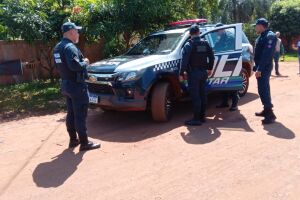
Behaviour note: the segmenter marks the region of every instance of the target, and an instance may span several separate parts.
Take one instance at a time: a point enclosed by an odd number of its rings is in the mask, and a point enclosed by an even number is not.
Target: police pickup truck
[[[253,48],[242,30],[242,23],[220,26],[208,25],[206,19],[196,19],[170,23],[169,27],[164,30],[153,33],[143,39],[127,52],[123,55],[91,64],[88,68],[88,80],[89,102],[101,108],[105,111],[109,110],[124,111],[143,111],[150,110],[154,121],[162,122],[170,120],[174,102],[188,95],[187,88],[187,81],[179,82],[179,74],[181,59],[181,51],[184,45],[189,39],[189,27],[193,24],[198,24],[201,32],[201,37],[208,41],[214,50],[215,58],[213,73],[207,82],[207,91],[239,90],[240,96],[246,95],[249,83],[249,78],[252,74],[253,60]],[[219,47],[215,48],[216,44],[220,38],[218,33],[221,31],[232,34],[231,45],[218,45]]]

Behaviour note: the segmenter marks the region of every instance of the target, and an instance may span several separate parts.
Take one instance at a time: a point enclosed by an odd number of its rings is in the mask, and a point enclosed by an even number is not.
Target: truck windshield
[[[167,54],[173,51],[176,47],[181,39],[183,35],[182,33],[174,33],[172,34],[162,34],[152,35],[147,37],[142,40],[131,49],[126,55],[141,55],[160,54]]]

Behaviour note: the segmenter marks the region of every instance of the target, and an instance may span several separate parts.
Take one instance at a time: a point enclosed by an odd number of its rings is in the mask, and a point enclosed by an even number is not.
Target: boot
[[[200,122],[200,117],[199,113],[194,113],[194,117],[190,120],[185,121],[185,125],[190,126],[201,126],[202,124],[201,120]]]
[[[225,108],[229,107],[229,104],[225,102],[220,103],[222,104],[216,106],[216,108]]]
[[[274,114],[272,109],[265,109],[265,118],[266,119],[262,120],[262,124],[270,124],[275,122],[276,118],[275,114]]]
[[[200,120],[203,124],[204,122],[205,124],[206,120],[205,114],[200,114]]]
[[[234,111],[238,110],[237,103],[238,102],[232,102],[232,104],[229,110],[230,111]]]
[[[231,106],[229,110],[230,111],[232,112],[238,110],[238,107],[236,106]]]
[[[77,147],[80,143],[78,139],[77,138],[75,139],[70,139],[69,144],[69,148],[73,148]]]
[[[256,112],[255,115],[259,117],[265,117],[265,111],[266,113],[265,108],[264,110],[260,112]]]
[[[80,151],[86,151],[100,148],[100,144],[94,143],[91,141],[89,141],[87,136],[86,135],[84,136],[80,136]]]

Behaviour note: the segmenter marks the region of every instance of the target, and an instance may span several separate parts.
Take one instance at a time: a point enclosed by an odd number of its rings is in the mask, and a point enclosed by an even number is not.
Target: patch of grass
[[[64,110],[65,106],[64,99],[60,93],[60,89],[58,80],[51,84],[50,80],[45,81],[36,81],[29,83],[25,83],[13,85],[5,86],[0,86],[0,119],[7,119],[38,115],[49,114],[56,113]]]
[[[297,52],[290,52],[292,53],[287,53],[286,52],[284,61],[289,62],[298,62],[298,56]],[[281,56],[280,61],[282,58]]]

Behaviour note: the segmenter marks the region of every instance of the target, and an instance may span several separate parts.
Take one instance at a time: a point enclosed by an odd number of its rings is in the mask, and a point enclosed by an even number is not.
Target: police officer
[[[79,49],[75,45],[79,40],[79,31],[83,28],[78,26],[71,22],[67,22],[62,25],[62,29],[63,37],[61,41],[55,46],[54,51],[54,61],[59,73],[62,80],[61,84],[61,88],[62,94],[66,97],[67,111],[66,124],[68,133],[70,137],[69,148],[74,148],[80,144],[80,151],[90,150],[100,148],[100,144],[96,144],[88,140],[87,133],[86,122],[88,107],[88,99],[87,86],[85,82],[87,75],[86,67],[89,65],[89,60],[83,56]],[[79,141],[77,135],[78,133]]]
[[[207,101],[206,98],[206,90],[205,88],[207,79],[210,74],[213,67],[214,59],[214,54],[212,49],[208,43],[200,38],[200,31],[198,25],[192,25],[189,31],[191,38],[185,45],[182,51],[182,58],[180,74],[180,80],[187,74],[188,78],[188,83],[190,94],[192,98],[193,108],[194,115],[192,119],[185,122],[186,125],[190,125],[194,126],[201,125],[205,120],[205,114]]]
[[[235,41],[235,39],[234,34],[227,30],[221,29],[216,32],[218,37],[218,39],[214,47],[214,50],[217,52],[230,50],[234,49]],[[216,27],[220,27],[224,25],[222,23],[218,23],[214,26]]]
[[[234,36],[231,32],[221,29],[217,31],[217,33],[219,38],[216,43],[214,49],[217,51],[224,51],[232,49],[234,49],[234,40],[235,42]],[[224,91],[222,94],[222,100],[221,104],[216,106],[218,108],[225,108],[229,107],[228,101],[229,97],[230,98],[232,99],[232,103],[230,108],[229,109],[229,111],[235,111],[238,109],[237,104],[238,106],[239,96],[238,91],[236,90],[234,91]],[[217,23],[215,27],[220,27],[224,25],[221,23]]]
[[[276,116],[274,114],[272,109],[273,105],[271,101],[270,85],[269,81],[273,67],[273,63],[272,61],[277,39],[276,35],[268,29],[268,22],[265,18],[261,18],[256,21],[255,27],[257,34],[261,34],[256,40],[255,49],[255,53],[254,57],[255,65],[254,69],[257,80],[258,86],[258,92],[260,96],[261,101],[264,107],[263,111],[255,113],[256,117],[257,116],[265,117],[262,121],[263,124],[268,124],[272,123],[276,120]]]

